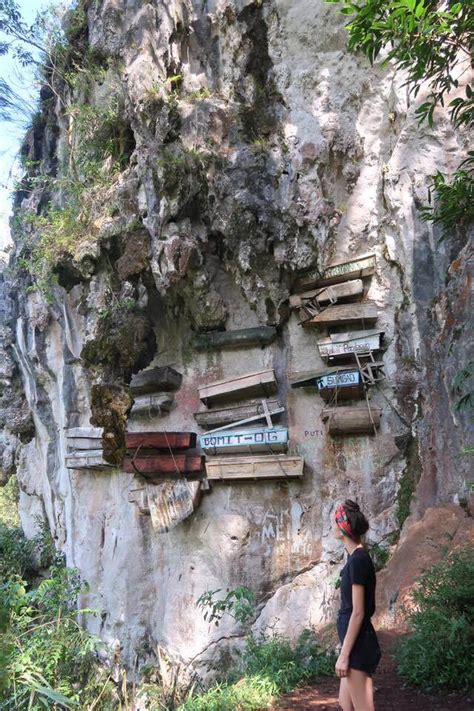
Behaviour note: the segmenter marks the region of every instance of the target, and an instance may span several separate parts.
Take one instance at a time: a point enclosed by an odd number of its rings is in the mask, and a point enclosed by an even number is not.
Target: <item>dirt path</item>
[[[474,704],[472,699],[449,694],[428,694],[412,689],[404,688],[402,680],[397,676],[393,659],[390,652],[396,639],[396,632],[380,632],[379,637],[384,655],[374,680],[374,685],[376,689],[375,699],[376,711],[473,711]],[[302,688],[282,697],[278,706],[274,707],[272,711],[338,711],[338,679],[324,679],[314,685]]]

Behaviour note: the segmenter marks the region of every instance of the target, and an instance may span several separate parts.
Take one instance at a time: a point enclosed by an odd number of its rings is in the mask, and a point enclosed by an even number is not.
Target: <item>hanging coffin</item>
[[[346,304],[330,306],[319,313],[309,318],[303,310],[302,317],[304,327],[316,327],[323,328],[340,325],[343,326],[351,324],[371,325],[377,320],[377,309],[375,304],[371,303],[358,303],[354,304]]]
[[[239,348],[255,346],[265,346],[271,343],[276,338],[277,332],[274,327],[264,326],[252,328],[226,331],[213,332],[197,335],[194,340],[194,347],[198,350],[217,350],[229,348]]]
[[[331,435],[356,434],[372,434],[380,425],[380,421],[382,412],[381,408],[373,407],[368,408],[363,406],[355,407],[344,406],[342,407],[326,408],[322,414],[322,418],[326,423],[328,431]]]
[[[147,394],[135,397],[130,416],[132,418],[158,417],[170,411],[171,408],[174,402],[173,396],[167,393],[163,393],[161,394]]]
[[[375,255],[370,254],[361,256],[342,262],[340,262],[329,267],[322,274],[317,270],[313,270],[301,275],[297,282],[297,289],[303,291],[348,281],[352,279],[358,279],[370,276],[375,272]]]
[[[156,432],[127,432],[125,435],[126,447],[129,449],[143,448],[162,449],[167,451],[172,450],[179,450],[192,448],[196,446],[197,437],[196,433],[190,432],[169,432],[160,431]]]
[[[266,452],[270,453],[280,451],[286,451],[288,444],[288,428],[261,428],[263,429],[221,431],[214,433],[200,436],[200,446],[206,453],[215,454],[222,454],[240,452]]]
[[[66,442],[68,447],[72,450],[102,450],[102,438],[103,428],[88,427],[76,427],[67,429],[66,430]]]
[[[364,353],[377,351],[381,349],[381,343],[383,335],[383,331],[359,331],[350,333],[338,334],[333,334],[329,337],[318,342],[318,347],[321,357],[328,360],[345,358],[350,357],[355,353]]]
[[[198,412],[194,416],[199,426],[205,429],[214,427],[225,426],[243,420],[247,420],[247,422],[260,420],[266,418],[265,405],[267,406],[268,414],[272,417],[278,416],[285,410],[277,400],[257,400],[253,402],[216,409]]]
[[[347,300],[355,300],[363,295],[364,290],[361,278],[343,283],[312,290],[298,294],[289,296],[290,307],[294,309],[303,307],[307,302],[315,302],[320,307],[324,307],[330,304]]]
[[[200,472],[203,466],[204,457],[199,455],[191,454],[183,454],[177,453],[170,455],[161,454],[151,455],[126,456],[122,466],[122,470],[128,473],[134,473],[142,475],[146,478],[153,479],[158,477],[175,478],[188,474],[194,474]]]
[[[261,395],[265,396],[274,393],[277,388],[275,374],[272,368],[252,373],[214,382],[198,388],[200,400],[206,404],[211,403],[215,401],[236,399]]]
[[[158,533],[165,533],[172,529],[191,515],[199,505],[201,494],[200,482],[189,482],[183,478],[173,482],[165,482],[158,484],[147,484],[146,488],[148,504],[153,528]]]
[[[363,382],[360,371],[356,368],[349,366],[345,367],[332,368],[322,372],[311,372],[301,375],[291,383],[291,388],[316,387],[322,398],[327,401],[337,399],[344,400],[361,397],[364,393]]]
[[[220,458],[214,457],[206,459],[206,471],[208,480],[245,480],[300,478],[303,474],[304,459],[287,455],[270,455],[264,456],[226,457]]]
[[[134,396],[142,394],[162,392],[168,392],[176,390],[181,386],[182,378],[181,374],[169,366],[157,367],[141,371],[133,376],[130,385],[131,391]]]

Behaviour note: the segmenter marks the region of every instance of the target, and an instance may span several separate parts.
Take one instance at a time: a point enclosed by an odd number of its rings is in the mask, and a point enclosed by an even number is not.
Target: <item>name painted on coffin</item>
[[[360,381],[360,375],[358,370],[348,372],[342,372],[340,373],[327,375],[317,378],[317,384],[319,389],[328,389],[343,386],[357,385]]]
[[[268,445],[285,444],[288,439],[288,430],[285,428],[263,429],[228,431],[224,431],[214,434],[200,436],[200,444],[203,449],[215,447],[227,447],[261,445]]]

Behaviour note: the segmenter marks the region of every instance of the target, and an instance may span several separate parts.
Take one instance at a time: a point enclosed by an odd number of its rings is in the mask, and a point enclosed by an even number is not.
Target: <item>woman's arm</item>
[[[357,584],[352,584],[352,606],[353,608],[348,627],[335,668],[337,676],[342,677],[347,676],[349,667],[349,656],[361,627],[365,615],[364,608],[364,596],[365,590],[363,585]]]

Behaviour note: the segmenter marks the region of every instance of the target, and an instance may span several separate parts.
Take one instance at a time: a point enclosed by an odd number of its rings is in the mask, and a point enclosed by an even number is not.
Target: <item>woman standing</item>
[[[361,538],[369,528],[368,522],[357,504],[350,500],[346,500],[343,505],[338,506],[335,513],[333,533],[335,537],[343,542],[348,554],[347,561],[341,573],[341,604],[337,624],[338,633],[342,648],[335,667],[336,673],[341,679],[339,697],[339,703],[343,711],[374,711],[372,676],[380,660],[381,654],[376,634],[371,622],[371,618],[375,611],[375,593],[376,583],[375,570],[370,556],[361,543]]]

